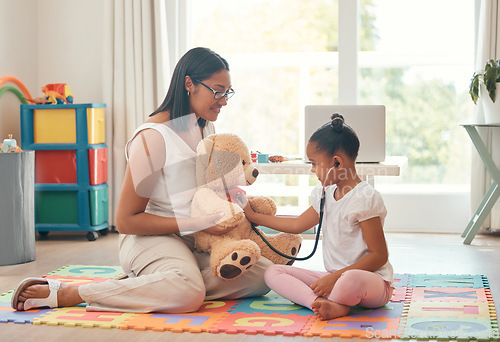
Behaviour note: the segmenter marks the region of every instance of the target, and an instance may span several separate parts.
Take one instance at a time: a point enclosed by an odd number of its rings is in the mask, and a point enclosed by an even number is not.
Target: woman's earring
[[[190,96],[190,92],[188,90],[187,92],[187,96]]]

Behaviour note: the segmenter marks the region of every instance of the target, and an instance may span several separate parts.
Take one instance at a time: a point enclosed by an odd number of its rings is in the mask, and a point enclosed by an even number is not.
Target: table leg
[[[482,204],[484,201],[484,206],[479,206],[477,211],[478,215],[473,216],[471,220],[472,225],[469,230],[466,234],[463,244],[470,244],[473,239],[481,227],[484,222],[486,218],[489,214],[493,206],[499,197],[500,195],[500,190],[498,184],[494,183],[488,191],[486,195],[483,199]],[[468,226],[469,228],[470,222]]]
[[[484,196],[481,201],[471,218],[467,226],[463,232],[461,236],[463,238],[467,236],[472,228],[472,226],[476,223],[479,216],[488,202],[492,195],[494,190],[495,190],[495,186],[492,185]]]
[[[499,182],[500,184],[500,172],[497,168],[489,152],[479,134],[475,126],[464,126],[476,149],[485,167],[493,181],[492,184],[485,195],[461,236],[465,238],[463,242],[465,244],[470,244],[473,239],[481,227],[500,195]]]
[[[477,151],[483,162],[486,169],[495,183],[500,183],[500,172],[497,168],[495,163],[492,158],[488,150],[475,127],[465,127]]]

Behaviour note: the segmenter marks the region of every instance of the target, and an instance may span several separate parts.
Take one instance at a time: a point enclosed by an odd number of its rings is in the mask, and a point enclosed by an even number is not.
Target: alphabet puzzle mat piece
[[[85,265],[67,265],[55,271],[49,273],[48,275],[70,276],[81,277],[90,277],[113,278],[123,274],[123,269],[119,266],[107,266]]]
[[[453,287],[431,287],[427,288],[419,287],[411,289],[411,301],[440,302],[482,302],[493,301],[490,290],[485,288],[469,288],[461,287],[457,288]]]
[[[164,314],[160,313],[142,314],[138,314],[129,318],[120,325],[120,329],[124,330],[131,329],[140,331],[145,330],[149,330],[161,332],[165,331],[178,332],[206,332],[219,320],[229,314],[225,313],[212,313],[201,314],[203,313],[176,314]]]
[[[26,311],[16,311],[10,307],[10,302],[9,304],[5,303],[0,303],[0,323],[5,323],[12,322],[18,324],[32,323],[34,319],[36,319],[47,313],[53,309],[34,309]]]
[[[242,333],[250,335],[262,334],[267,335],[276,335],[280,334],[286,336],[290,336],[301,335],[308,330],[312,320],[316,319],[315,316],[308,316],[293,314],[284,315],[276,313],[270,314],[254,313],[250,314],[246,313],[233,313],[226,316],[215,324],[208,332],[217,333],[223,332],[229,334],[235,334]]]
[[[84,277],[66,276],[55,274],[51,274],[53,275],[49,275],[43,276],[43,278],[52,279],[58,280],[67,284],[70,285],[80,286],[86,284],[94,282],[103,282],[108,280],[111,278],[89,277]]]
[[[498,340],[499,336],[498,331],[498,324],[488,319],[480,319],[444,318],[436,318],[431,320],[428,318],[419,318],[410,318],[401,321],[402,326],[399,337],[401,339],[437,339],[478,340]]]
[[[394,273],[393,278],[394,280],[394,284],[396,288],[399,287],[407,287],[408,285],[410,275],[408,274],[404,274]]]
[[[251,314],[256,313],[263,313],[268,314],[277,313],[285,315],[292,314],[296,314],[305,316],[314,315],[313,311],[300,305],[295,304],[287,299],[280,297],[280,298],[263,296],[263,297],[245,299],[237,302],[229,312],[234,313],[247,313]]]
[[[403,313],[404,303],[389,302],[388,304],[383,307],[379,308],[372,309],[359,307],[360,306],[351,307],[350,314],[349,312],[349,317],[360,318],[370,318],[368,319],[377,318],[397,318],[401,317],[402,313]]]
[[[197,312],[198,313],[226,313],[239,301],[237,300],[215,300],[211,301],[205,301],[202,305]]]
[[[138,314],[132,313],[110,312],[101,312],[103,311],[96,312],[86,311],[86,309],[81,307],[66,307],[64,308],[57,308],[33,320],[33,324],[37,325],[44,324],[51,326],[63,325],[67,327],[81,326],[84,327],[97,327],[110,329],[111,328],[118,328],[124,321]]]
[[[356,318],[348,316],[332,320],[322,321],[317,319],[304,335],[310,337],[314,336],[327,337],[333,337],[352,338],[354,337],[367,338],[388,339],[395,338],[398,330],[399,318],[376,318],[378,319]]]
[[[401,302],[406,301],[409,294],[408,289],[409,291],[408,287],[396,287],[394,290],[393,295],[391,299],[391,302]]]
[[[494,305],[492,302],[412,302],[407,304],[404,310],[405,313],[408,318],[419,317],[424,317],[439,318],[444,317],[451,318],[455,317],[456,318],[496,319],[496,313]]]
[[[13,297],[14,290],[11,290],[5,293],[1,294],[0,295],[0,305],[1,307],[3,303],[7,303],[9,307],[10,306],[12,295]]]
[[[451,287],[490,288],[486,277],[482,275],[474,275],[438,274],[417,274],[411,276],[409,282],[409,287]]]

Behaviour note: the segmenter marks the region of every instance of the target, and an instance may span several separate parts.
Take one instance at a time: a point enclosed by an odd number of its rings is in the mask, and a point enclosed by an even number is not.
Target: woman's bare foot
[[[84,302],[80,296],[78,292],[78,286],[72,286],[62,283],[60,288],[58,292],[57,291],[58,306],[61,307],[73,306]],[[17,306],[17,310],[24,310],[24,303],[27,299],[32,298],[46,298],[50,295],[49,284],[39,284],[27,287],[19,296]]]
[[[331,301],[322,297],[317,297],[315,301],[311,304],[314,314],[321,320],[327,320],[336,318],[348,315],[350,308],[349,306],[339,304]]]

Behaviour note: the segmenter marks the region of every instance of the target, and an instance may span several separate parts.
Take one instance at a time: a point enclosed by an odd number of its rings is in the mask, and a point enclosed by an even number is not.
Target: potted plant
[[[488,96],[481,96],[481,100],[483,104],[485,119],[485,123],[500,123],[500,101],[496,103],[496,94],[500,89],[500,60],[489,59],[486,63],[485,69],[474,73],[469,88],[469,92],[474,103],[476,104],[481,95],[485,95],[488,94]]]

